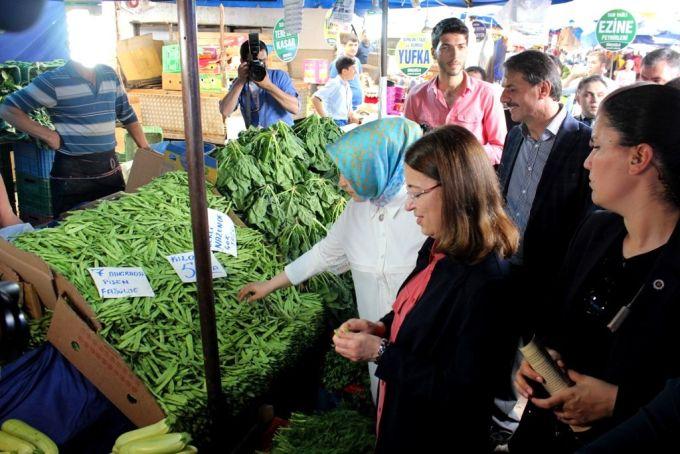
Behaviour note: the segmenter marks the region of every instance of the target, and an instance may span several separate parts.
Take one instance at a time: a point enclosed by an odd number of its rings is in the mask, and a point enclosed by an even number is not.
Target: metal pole
[[[189,182],[191,217],[197,280],[198,300],[208,401],[208,409],[210,420],[213,424],[219,420],[222,398],[213,290],[205,181],[198,65],[197,30],[194,0],[177,0],[180,50],[182,65],[182,81],[183,107]]]
[[[388,56],[388,12],[389,0],[382,0],[382,25],[381,48],[381,76],[387,76]]]

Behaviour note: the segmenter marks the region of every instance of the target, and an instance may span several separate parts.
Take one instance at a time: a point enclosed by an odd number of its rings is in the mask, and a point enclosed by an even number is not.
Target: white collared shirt
[[[385,207],[379,207],[367,201],[363,202],[349,201],[344,211],[331,228],[327,236],[311,249],[286,267],[285,272],[289,280],[295,285],[327,270],[337,274],[350,270],[353,278],[360,318],[376,321],[390,311],[399,289],[405,279],[414,268],[419,250],[426,239],[416,222],[414,215],[404,209],[407,198],[405,187],[398,193]]]

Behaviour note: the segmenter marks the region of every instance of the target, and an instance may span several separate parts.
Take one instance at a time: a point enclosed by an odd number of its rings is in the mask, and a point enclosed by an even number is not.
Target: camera
[[[20,287],[17,283],[6,281],[0,281],[0,364],[13,360],[19,357],[28,345],[30,335],[26,317],[20,307],[21,293]]]
[[[249,78],[256,82],[262,81],[266,76],[266,68],[263,62],[258,57],[261,49],[259,35],[258,33],[249,33],[248,46],[249,51],[247,60],[249,65]]]

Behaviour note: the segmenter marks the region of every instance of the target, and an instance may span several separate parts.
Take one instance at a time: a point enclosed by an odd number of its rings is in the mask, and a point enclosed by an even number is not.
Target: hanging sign
[[[184,283],[191,283],[196,282],[196,271],[194,251],[166,256],[166,258],[170,263],[180,278]],[[214,279],[227,276],[226,272],[215,256],[211,252],[212,278]]]
[[[607,12],[599,19],[596,29],[596,37],[600,45],[607,50],[614,51],[618,51],[623,49],[634,40],[637,32],[637,24],[635,18],[630,12],[620,9],[616,9]]]
[[[286,32],[290,34],[302,33],[302,17],[304,4],[304,0],[284,0],[284,21]]]
[[[279,19],[274,28],[273,35],[274,49],[279,59],[285,62],[289,62],[293,60],[297,54],[299,42],[298,34],[291,34],[286,31],[285,24],[285,19]]]
[[[487,32],[487,26],[482,22],[478,20],[474,20],[476,21],[472,21],[472,25],[475,37],[477,42],[480,42],[484,40],[486,36]]]
[[[225,214],[219,211],[208,208],[209,233],[211,250],[226,253],[236,257],[237,255],[236,230],[232,220]]]
[[[338,38],[339,28],[337,24],[331,23],[330,19],[332,10],[329,10],[325,16],[323,34],[324,34],[324,38],[328,45],[334,48],[336,47],[338,41],[337,36]]]
[[[399,69],[407,76],[416,77],[421,76],[429,70],[432,64],[431,45],[431,40],[429,36],[422,34],[414,34],[400,39],[396,47],[396,52],[398,60]]]
[[[355,0],[336,0],[331,11],[331,16],[330,20],[332,23],[343,24],[351,24],[353,19]]]
[[[103,267],[101,268],[89,268],[88,270],[94,281],[101,298],[153,297],[155,295],[142,268],[130,267]]]

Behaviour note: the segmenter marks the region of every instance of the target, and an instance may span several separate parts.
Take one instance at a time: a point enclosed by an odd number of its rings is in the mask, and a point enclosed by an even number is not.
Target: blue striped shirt
[[[63,146],[59,151],[72,155],[110,151],[115,148],[115,123],[117,118],[125,125],[138,121],[119,79],[113,69],[104,65],[97,65],[94,69],[96,76],[96,87],[80,76],[74,66],[73,62],[68,62],[65,66],[45,73],[33,80],[31,84],[7,97],[4,102],[27,113],[41,107],[45,107],[63,141]]]

